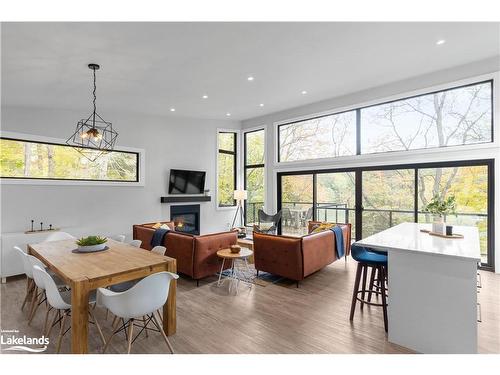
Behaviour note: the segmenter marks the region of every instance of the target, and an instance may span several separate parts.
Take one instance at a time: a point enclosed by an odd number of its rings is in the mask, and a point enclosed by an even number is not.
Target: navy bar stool
[[[361,304],[360,308],[363,309],[364,304],[382,307],[383,311],[385,332],[388,328],[387,315],[387,298],[385,285],[387,278],[387,254],[379,251],[376,252],[359,245],[353,244],[351,248],[351,255],[358,263],[355,282],[352,299],[350,316],[350,320],[353,320],[357,302],[359,301]],[[380,295],[383,302],[377,303],[371,302],[372,294]],[[370,284],[368,289],[366,289],[366,279],[371,268]],[[366,293],[368,295],[366,300],[365,298]],[[361,278],[362,284],[360,289]]]

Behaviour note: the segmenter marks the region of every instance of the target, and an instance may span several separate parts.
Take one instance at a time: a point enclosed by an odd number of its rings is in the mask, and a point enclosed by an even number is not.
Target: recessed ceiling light
[[[307,91],[304,90],[300,93],[303,95],[307,94]]]
[[[226,113],[226,116],[229,116],[227,117],[231,116],[231,113],[227,112],[229,113]]]
[[[265,105],[262,103],[258,105],[261,107],[263,107]]]
[[[441,39],[437,41],[436,44],[437,45],[441,45],[445,43],[446,41],[447,40]]]
[[[171,113],[172,112],[175,112],[175,108],[170,108]]]
[[[208,95],[203,95],[202,97],[203,99],[207,99],[208,97]]]
[[[247,78],[248,81],[253,81],[254,79],[254,77],[252,76],[250,76],[248,77]]]

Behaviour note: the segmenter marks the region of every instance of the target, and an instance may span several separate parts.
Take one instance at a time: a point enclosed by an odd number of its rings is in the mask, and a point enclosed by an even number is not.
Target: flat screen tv
[[[169,194],[202,194],[204,191],[205,180],[205,176],[206,172],[202,171],[192,171],[186,170],[170,169]]]

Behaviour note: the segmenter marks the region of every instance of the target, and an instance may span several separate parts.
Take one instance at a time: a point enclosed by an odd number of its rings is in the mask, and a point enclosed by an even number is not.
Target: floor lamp
[[[234,228],[235,223],[238,216],[238,212],[240,215],[240,227],[244,227],[243,207],[243,203],[247,198],[247,191],[245,190],[234,190],[234,198],[237,202],[237,208],[231,227]]]

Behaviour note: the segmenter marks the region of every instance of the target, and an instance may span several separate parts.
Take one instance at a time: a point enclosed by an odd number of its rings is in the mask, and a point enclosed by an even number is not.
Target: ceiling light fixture
[[[232,114],[228,112],[227,114],[226,112],[226,116],[230,117],[231,115]]]
[[[265,105],[262,103],[258,105],[261,107],[263,107]]]
[[[208,95],[203,95],[202,97],[203,99],[207,99],[208,97]]]
[[[437,41],[436,44],[437,45],[441,45],[447,42],[445,41],[447,40],[441,39]]]
[[[300,93],[303,95],[307,94],[307,91],[304,90]]]
[[[172,112],[175,112],[175,108],[170,108],[171,113]]]
[[[250,76],[246,79],[249,81],[253,81],[254,79],[254,77],[252,76]]]
[[[96,71],[101,67],[97,64],[92,63],[87,66],[93,71],[93,112],[88,118],[78,121],[75,132],[67,139],[66,143],[73,147],[90,161],[93,162],[103,154],[113,150],[118,134],[113,128],[112,123],[104,120],[96,111]],[[101,152],[95,152],[96,150]]]

